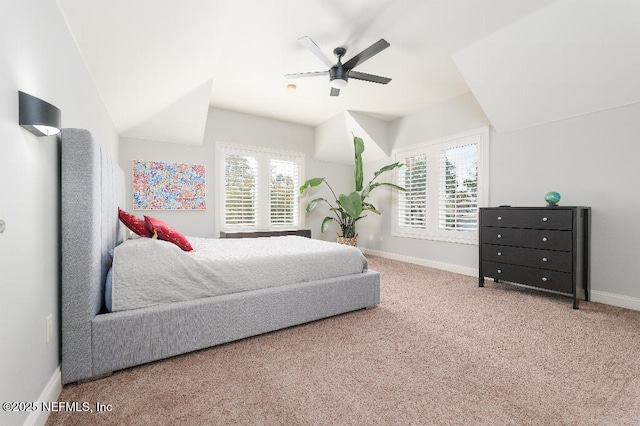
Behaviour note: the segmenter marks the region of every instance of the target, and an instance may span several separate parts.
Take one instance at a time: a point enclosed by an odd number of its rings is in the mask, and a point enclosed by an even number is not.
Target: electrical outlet
[[[51,313],[46,319],[46,341],[47,345],[51,341],[53,334],[53,316]]]

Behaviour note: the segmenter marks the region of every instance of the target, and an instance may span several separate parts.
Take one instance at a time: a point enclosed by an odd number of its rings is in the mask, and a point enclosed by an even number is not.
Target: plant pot
[[[357,233],[354,237],[348,238],[344,237],[337,234],[337,242],[340,244],[348,245],[350,246],[357,247],[357,241],[358,235]]]

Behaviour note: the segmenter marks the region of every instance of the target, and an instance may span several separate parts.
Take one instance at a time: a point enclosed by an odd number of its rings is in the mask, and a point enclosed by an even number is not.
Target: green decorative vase
[[[559,201],[560,201],[561,197],[559,193],[557,192],[551,191],[553,192],[548,192],[545,196],[545,200],[548,204],[548,206],[556,206]]]

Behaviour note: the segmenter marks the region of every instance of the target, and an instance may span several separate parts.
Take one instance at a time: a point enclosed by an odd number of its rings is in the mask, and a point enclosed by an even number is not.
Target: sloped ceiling
[[[202,143],[208,105],[312,126],[316,126],[347,110],[386,121],[440,103],[468,92],[469,87],[453,61],[452,54],[547,6],[553,0],[346,0],[134,0],[89,1],[85,0],[56,0],[119,134],[139,138],[197,144]],[[384,37],[392,46],[358,67],[358,71],[390,77],[392,81],[387,86],[352,80],[338,97],[329,97],[328,79],[320,77],[294,80],[298,87],[295,92],[285,91],[287,73],[325,70],[326,66],[296,41],[303,35],[311,37],[329,57],[337,46],[347,47],[347,59]]]
[[[381,160],[387,158],[391,155],[391,149],[388,138],[388,125],[386,121],[353,111],[344,111],[315,127],[314,135],[315,147],[315,158],[339,164],[352,165],[354,160],[354,151],[353,140],[354,136],[362,138],[365,145],[365,150],[362,156],[363,162],[369,162]]]
[[[165,106],[152,116],[145,119],[137,126],[125,130],[120,134],[125,137],[177,143],[189,144],[202,143],[204,132],[204,127],[207,119],[208,107],[211,90],[211,78],[181,97],[174,102]]]
[[[559,0],[475,42],[453,55],[458,68],[493,126],[499,132],[506,132],[551,122],[633,103],[640,102],[640,2],[632,0]]]

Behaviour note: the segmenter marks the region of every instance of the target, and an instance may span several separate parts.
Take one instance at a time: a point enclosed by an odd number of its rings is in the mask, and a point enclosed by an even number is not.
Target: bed
[[[125,205],[124,174],[115,161],[109,157],[88,131],[83,129],[63,129],[61,139],[61,281],[62,350],[61,355],[62,384],[66,384],[98,376],[118,370],[352,311],[376,306],[380,300],[380,275],[368,269],[361,273],[294,283],[155,305],[134,309],[111,312],[104,311],[104,295],[106,278],[111,266],[113,250],[127,238],[125,226],[118,220],[118,207]]]

